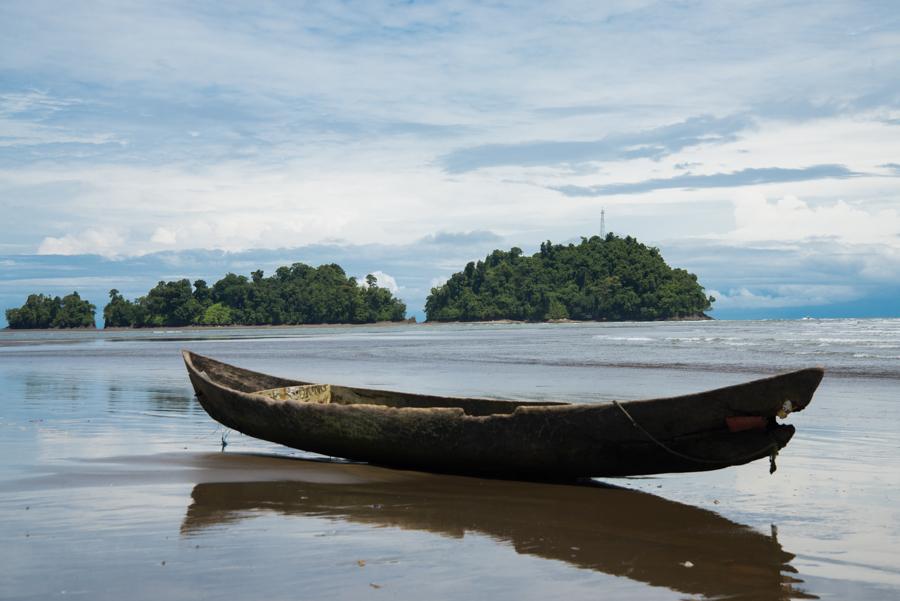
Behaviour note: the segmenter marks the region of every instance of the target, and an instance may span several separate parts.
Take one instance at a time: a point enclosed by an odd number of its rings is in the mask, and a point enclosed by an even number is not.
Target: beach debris
[[[359,567],[363,567],[366,565],[366,561],[361,559],[359,560],[357,560],[357,564]]]
[[[695,565],[690,561],[685,561],[681,563],[680,564],[680,565],[686,568],[691,568]]]
[[[164,560],[161,561],[161,566],[165,566],[166,565],[166,561]]]

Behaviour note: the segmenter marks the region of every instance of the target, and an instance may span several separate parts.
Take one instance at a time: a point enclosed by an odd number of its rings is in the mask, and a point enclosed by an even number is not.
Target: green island
[[[463,270],[452,275],[444,285],[432,289],[425,306],[427,321],[482,321],[497,320],[542,321],[571,319],[604,321],[703,318],[716,299],[706,295],[696,276],[683,269],[672,268],[665,262],[657,248],[646,246],[630,236],[621,237],[611,233],[604,237],[583,238],[579,244],[555,245],[548,241],[541,244],[540,251],[528,257],[516,246],[507,252],[495,250],[482,261],[468,263]]]
[[[61,298],[42,294],[30,294],[23,306],[6,310],[5,315],[10,329],[89,328],[95,328],[95,305],[81,298],[77,291]]]
[[[388,290],[378,286],[377,278],[369,273],[361,285],[337,264],[328,264],[314,268],[301,262],[288,266],[279,267],[271,277],[265,277],[262,270],[253,271],[249,277],[229,273],[210,287],[204,280],[161,281],[146,294],[132,301],[127,299],[116,289],[110,290],[109,301],[103,309],[104,327],[134,328],[172,326],[283,325],[318,324],[355,324],[405,320],[407,307]],[[22,307],[6,310],[9,329],[95,328],[95,305],[81,299],[77,292],[61,298],[32,293]]]
[[[582,238],[579,244],[542,243],[539,252],[527,257],[517,246],[507,251],[495,250],[483,260],[468,263],[463,270],[452,275],[444,285],[432,289],[424,307],[429,322],[513,320],[520,321],[588,320],[607,321],[703,318],[716,299],[707,295],[694,274],[668,265],[657,248],[646,246],[630,236],[621,237],[611,233],[604,237]],[[355,324],[406,320],[406,305],[388,290],[377,285],[377,278],[370,273],[361,284],[335,263],[317,267],[297,263],[279,268],[268,278],[261,269],[250,273],[250,277],[229,273],[210,286],[203,280],[161,281],[145,295],[130,301],[114,288],[102,313],[106,327],[130,328],[176,326]],[[6,310],[8,328],[95,328],[95,306],[74,292],[62,298],[32,293],[22,307]]]
[[[210,287],[204,280],[196,280],[192,286],[189,280],[161,281],[145,295],[133,301],[126,300],[115,288],[109,292],[110,300],[103,312],[105,327],[146,327],[195,325],[210,326],[241,325],[297,325],[306,324],[371,323],[381,321],[403,321],[407,307],[388,290],[378,286],[376,276],[367,275],[365,284],[361,285],[336,264],[323,265],[315,268],[300,262],[288,266],[279,267],[271,277],[265,277],[262,270],[253,271],[250,277],[229,273]]]

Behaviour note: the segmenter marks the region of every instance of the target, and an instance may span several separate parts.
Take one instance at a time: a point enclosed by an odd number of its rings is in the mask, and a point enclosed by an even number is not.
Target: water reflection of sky
[[[22,591],[82,590],[97,598],[123,593],[131,581],[155,588],[161,582],[181,595],[198,586],[212,594],[254,590],[277,597],[292,586],[303,586],[309,598],[359,594],[371,582],[390,590],[391,597],[416,598],[425,586],[436,596],[466,597],[474,590],[505,598],[537,598],[543,595],[589,596],[597,590],[627,598],[678,598],[673,592],[711,597],[780,598],[804,597],[802,582],[793,576],[792,555],[783,548],[773,532],[761,532],[722,517],[713,512],[624,489],[547,485],[413,474],[362,466],[299,462],[268,457],[197,453],[113,458],[83,462],[23,483],[3,500],[4,515],[19,518],[2,526],[12,538],[35,553],[30,561],[11,557],[11,585]],[[51,562],[61,568],[44,578],[37,576]]]
[[[321,501],[318,505],[288,502],[276,495],[278,476],[257,484],[246,506],[223,510],[232,517],[183,537],[181,532],[190,507],[199,507],[196,469],[177,465],[176,458],[219,450],[222,433],[194,400],[178,352],[182,346],[251,368],[313,380],[435,393],[591,401],[689,392],[748,379],[753,371],[772,373],[800,361],[777,324],[628,324],[577,326],[472,326],[348,329],[241,331],[231,340],[227,330],[163,334],[117,332],[112,343],[99,333],[69,339],[41,333],[38,345],[19,341],[0,349],[0,530],[15,542],[0,549],[0,590],[30,591],[42,598],[57,588],[98,592],[101,583],[107,599],[129,589],[123,573],[153,584],[154,595],[188,596],[187,591],[250,596],[251,586],[273,578],[272,594],[339,592],[349,598],[373,589],[370,580],[410,599],[427,584],[454,597],[475,589],[521,598],[562,595],[681,599],[672,585],[655,587],[539,553],[490,527],[492,519],[481,520],[460,540],[441,533],[356,518]],[[621,480],[616,483],[652,493],[694,511],[706,510],[763,538],[777,525],[779,548],[796,556],[788,563],[799,572],[797,589],[820,595],[849,590],[857,598],[883,598],[900,592],[900,522],[894,503],[900,492],[896,448],[900,447],[900,406],[896,402],[896,380],[877,364],[877,378],[863,375],[859,347],[890,346],[897,340],[895,322],[824,325],[826,332],[796,329],[798,339],[824,344],[819,363],[836,362],[808,410],[791,418],[799,432],[779,458],[779,471],[771,478],[762,464],[702,474]],[[231,433],[226,457],[258,452],[297,456],[303,454]],[[732,345],[725,355],[711,358],[693,347],[703,344],[729,346],[743,337],[755,348]],[[366,494],[388,494],[374,506],[396,502],[397,492],[362,491],[356,505],[366,505]],[[113,457],[159,457],[170,460],[114,464]],[[635,357],[658,362],[663,369],[638,368]],[[716,327],[712,342],[687,340]],[[442,507],[450,519],[473,510]],[[655,340],[669,343],[648,353]],[[44,587],[29,589],[26,577]],[[741,372],[731,369],[747,357]]]

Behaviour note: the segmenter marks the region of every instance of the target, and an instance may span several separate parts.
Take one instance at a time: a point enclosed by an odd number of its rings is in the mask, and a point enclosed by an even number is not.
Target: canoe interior
[[[583,405],[557,401],[531,401],[460,397],[450,397],[313,383],[283,378],[249,370],[228,364],[200,355],[185,351],[184,358],[189,367],[204,375],[216,385],[239,392],[257,394],[276,401],[299,403],[350,405],[370,405],[398,408],[460,408],[466,416],[506,415],[515,413],[517,409],[578,407]],[[774,417],[783,405],[780,399],[791,399],[793,412],[802,410],[810,401],[825,371],[820,368],[810,368],[755,381],[682,396],[623,402],[630,412],[636,409],[640,413],[659,411],[661,404],[666,404],[673,414],[684,416],[685,410],[695,403],[723,405],[723,399],[728,399],[729,416],[761,416]]]
[[[541,402],[436,396],[325,384],[318,384],[281,378],[228,365],[200,355],[191,353],[186,356],[198,372],[205,373],[209,379],[225,387],[241,392],[259,394],[275,401],[298,403],[353,405],[372,405],[397,408],[460,408],[465,415],[479,416],[513,414],[519,407],[541,407],[569,405],[569,403],[550,401]]]

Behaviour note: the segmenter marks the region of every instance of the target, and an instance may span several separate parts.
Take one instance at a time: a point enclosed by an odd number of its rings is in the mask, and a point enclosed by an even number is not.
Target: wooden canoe
[[[393,467],[499,477],[548,480],[588,477],[609,477],[712,470],[766,458],[784,447],[794,434],[794,426],[778,423],[776,416],[805,409],[825,373],[819,368],[805,369],[732,386],[682,396],[604,404],[582,404],[443,397],[312,383],[272,376],[232,366],[185,350],[182,354],[198,400],[211,417],[227,427],[253,437],[320,454]]]

